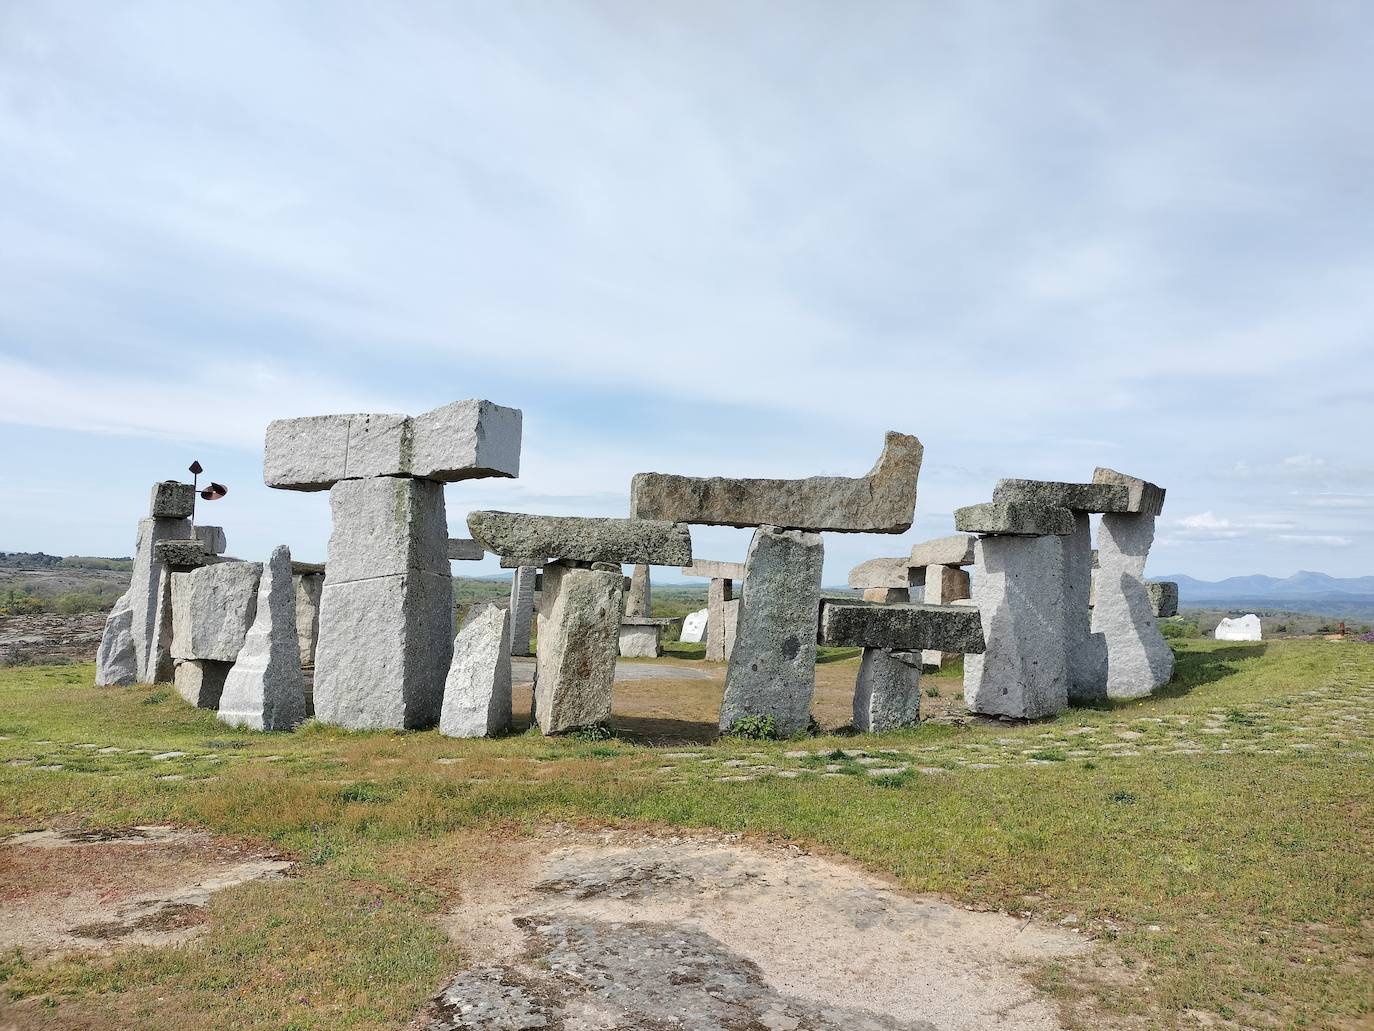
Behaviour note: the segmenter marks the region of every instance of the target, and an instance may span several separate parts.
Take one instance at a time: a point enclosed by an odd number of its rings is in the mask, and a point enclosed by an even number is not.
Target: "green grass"
[[[230,731],[162,687],[92,688],[90,666],[0,670],[0,833],[74,821],[90,828],[174,822],[269,844],[299,859],[295,877],[243,886],[215,897],[208,935],[188,948],[136,949],[35,963],[23,957],[0,958],[1,1009],[53,999],[60,1013],[117,1026],[392,1027],[403,1025],[462,956],[435,928],[433,915],[456,902],[455,867],[472,861],[472,841],[494,834],[520,834],[554,821],[709,828],[794,841],[845,855],[916,890],[1057,921],[1070,917],[1122,957],[1124,973],[1049,964],[1036,973],[1040,984],[1071,1003],[1064,1012],[1161,1027],[1190,1026],[1189,1009],[1254,1026],[1357,1027],[1374,1017],[1374,647],[1313,641],[1243,645],[1180,641],[1177,678],[1154,698],[1065,713],[1056,720],[1027,725],[928,725],[893,734],[783,742],[724,740],[674,764],[659,750],[625,742],[551,739],[528,733],[487,741],[453,741],[431,733],[351,733],[311,724],[293,736]],[[724,782],[724,760],[743,759],[801,774]],[[901,770],[869,776],[866,755]],[[77,744],[113,745],[125,751],[105,755]]]

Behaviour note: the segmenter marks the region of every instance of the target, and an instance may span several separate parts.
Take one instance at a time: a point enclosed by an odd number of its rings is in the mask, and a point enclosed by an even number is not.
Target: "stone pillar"
[[[709,581],[708,594],[708,614],[706,638],[706,661],[721,662],[727,661],[726,640],[728,620],[726,610],[733,597],[733,580],[726,578],[714,578]]]
[[[357,729],[414,729],[437,724],[453,645],[453,596],[447,548],[448,539],[442,482],[418,477],[380,476],[338,481],[331,489],[332,532],[322,593],[314,682],[315,710],[321,722]]]
[[[857,679],[853,704],[854,728],[862,732],[880,732],[918,723],[920,712],[920,683],[922,658],[915,653],[865,647]]]
[[[254,620],[224,684],[218,711],[219,720],[229,725],[269,731],[290,731],[306,719],[305,689],[295,617],[296,605],[289,548],[279,545],[262,568]]]
[[[1064,555],[1064,580],[1066,644],[1069,680],[1068,697],[1071,703],[1081,705],[1094,703],[1106,698],[1107,654],[1105,636],[1092,630],[1093,556],[1090,516],[1087,512],[1075,511],[1075,532],[1061,539]]]
[[[324,572],[306,572],[293,574],[296,608],[296,621],[299,647],[303,667],[314,667],[319,633],[319,612],[325,576]]]
[[[1171,680],[1175,656],[1158,628],[1154,602],[1142,577],[1153,538],[1156,515],[1144,512],[1103,515],[1099,535],[1096,605],[1092,613],[1092,630],[1104,635],[1107,656],[1106,695],[1112,698],[1134,698],[1146,695]]]
[[[626,598],[625,615],[631,617],[652,617],[650,567],[646,564],[636,564],[633,570],[630,589]]]
[[[819,534],[764,525],[756,530],[747,553],[745,579],[734,650],[729,659],[720,718],[721,731],[727,732],[744,716],[774,717],[780,735],[802,732],[809,726],[811,701],[814,692],[817,625],[823,561],[823,543]]]
[[[511,655],[516,656],[530,656],[531,624],[534,606],[535,587],[538,570],[535,566],[520,566],[513,571],[509,611],[510,617]]]
[[[970,598],[970,578],[968,572],[957,566],[936,564],[925,567],[924,593],[922,599],[925,604],[948,605]],[[937,670],[943,666],[956,660],[961,654],[930,649],[923,651],[921,657],[923,664]]]
[[[736,640],[740,609],[740,599],[736,598],[723,603],[722,609],[724,620],[723,649],[724,659],[727,663],[733,653]]]
[[[129,593],[136,676],[139,681],[149,683],[171,680],[173,668],[170,653],[170,619],[165,618],[164,609],[170,606],[170,581],[164,583],[165,564],[156,556],[155,546],[162,541],[191,539],[195,534],[190,519],[194,506],[194,491],[191,484],[164,481],[153,486],[149,518],[140,519]]]
[[[623,577],[617,568],[579,568],[572,563],[550,562],[543,567],[543,603],[539,614],[534,703],[535,717],[544,734],[554,734],[607,721],[610,717],[623,591]]]
[[[1067,655],[1065,645],[1064,548],[1056,536],[983,536],[976,543],[972,595],[980,613],[986,648],[985,654],[965,656],[965,702],[976,713],[1031,719],[1053,715],[1065,709],[1068,699]]]

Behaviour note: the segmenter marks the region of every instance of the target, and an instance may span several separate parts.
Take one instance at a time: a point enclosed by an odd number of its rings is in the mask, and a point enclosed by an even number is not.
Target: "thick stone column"
[[[453,599],[447,547],[448,537],[442,483],[417,477],[382,476],[337,482],[330,491],[333,526],[321,599],[314,683],[315,714],[323,722],[355,729],[408,729],[430,727],[437,723],[453,645]]]
[[[1103,515],[1099,536],[1096,604],[1092,616],[1092,629],[1103,635],[1106,643],[1106,696],[1113,698],[1133,698],[1147,695],[1172,679],[1174,654],[1158,628],[1154,601],[1142,576],[1154,535],[1155,515],[1142,512]]]
[[[744,716],[773,716],[780,734],[789,735],[807,729],[815,683],[816,636],[823,561],[823,544],[820,534],[765,525],[756,530],[747,553],[745,579],[734,649],[729,660],[720,719],[721,730],[727,732]]]
[[[535,717],[544,734],[554,734],[607,721],[610,717],[622,602],[623,577],[619,570],[579,568],[564,562],[549,562],[543,566],[543,603],[539,614],[534,706]]]
[[[520,566],[513,571],[509,610],[510,620],[511,654],[515,656],[530,656],[531,626],[534,604],[535,586],[538,570],[535,566]]]

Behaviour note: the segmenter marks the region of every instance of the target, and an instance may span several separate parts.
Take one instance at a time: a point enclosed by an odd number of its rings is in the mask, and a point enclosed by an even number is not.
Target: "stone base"
[[[235,663],[213,660],[175,659],[174,685],[179,695],[189,703],[199,708],[218,710],[226,679]]]
[[[607,721],[610,717],[623,591],[623,576],[618,572],[573,568],[562,563],[548,563],[544,568],[543,610],[539,615],[539,646],[537,650],[534,708],[536,720],[544,734],[554,734]]]
[[[659,658],[663,652],[661,641],[662,627],[656,624],[648,624],[622,623],[619,632],[619,656],[630,658]]]
[[[864,651],[857,679],[853,705],[854,728],[863,732],[880,732],[919,723],[921,662],[913,653],[871,648]]]

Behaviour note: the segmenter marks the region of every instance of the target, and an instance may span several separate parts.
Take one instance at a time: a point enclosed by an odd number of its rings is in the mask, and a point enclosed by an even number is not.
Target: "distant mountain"
[[[1181,604],[1226,601],[1276,601],[1305,599],[1337,602],[1346,600],[1374,601],[1374,576],[1339,578],[1318,572],[1302,571],[1286,578],[1257,575],[1237,576],[1214,582],[1204,581],[1180,574],[1149,578],[1178,582]]]

